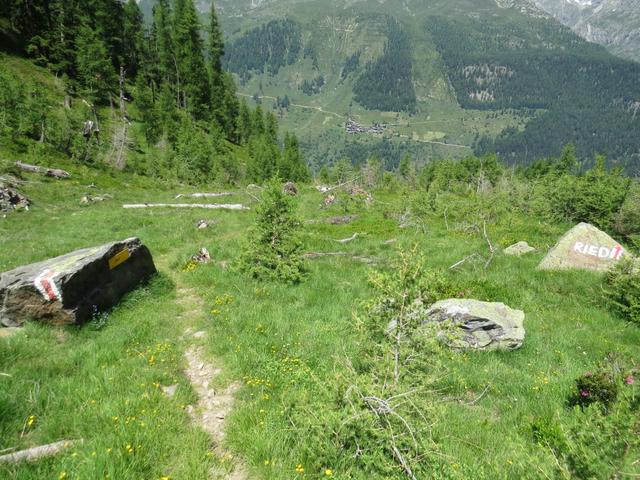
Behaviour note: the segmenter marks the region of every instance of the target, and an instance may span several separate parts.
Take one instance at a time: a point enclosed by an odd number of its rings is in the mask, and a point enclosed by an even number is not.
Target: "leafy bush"
[[[618,263],[615,267],[610,270],[605,278],[605,283],[604,292],[611,306],[616,310],[624,317],[630,321],[640,326],[640,271],[637,264],[632,260],[626,260]]]
[[[294,213],[295,207],[293,198],[283,193],[282,186],[278,180],[274,179],[267,184],[258,207],[256,223],[252,233],[250,245],[241,260],[241,269],[256,278],[267,280],[276,280],[291,283],[297,283],[303,278],[304,270],[300,251],[301,245],[298,234],[301,227],[301,223]]]

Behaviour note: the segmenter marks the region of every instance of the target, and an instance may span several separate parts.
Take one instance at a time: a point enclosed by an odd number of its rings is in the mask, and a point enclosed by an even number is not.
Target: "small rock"
[[[31,203],[27,197],[21,194],[15,189],[11,185],[0,182],[0,211],[5,212],[23,209],[28,210]]]
[[[504,255],[515,256],[521,256],[528,253],[536,251],[536,249],[532,247],[525,241],[522,241],[508,247],[504,251]]]
[[[287,195],[295,196],[298,194],[298,190],[296,186],[293,182],[286,182],[283,188],[284,193],[289,194]]]
[[[345,215],[333,217],[328,219],[328,223],[332,224],[333,225],[337,225],[348,224],[358,218],[358,215],[353,214],[351,215]]]
[[[333,195],[329,195],[325,197],[324,201],[324,205],[327,206],[333,205],[336,201],[336,197]]]
[[[209,221],[202,219],[197,222],[196,227],[198,229],[205,229],[210,227],[212,223],[209,222]]]
[[[199,331],[193,334],[193,338],[200,339],[200,338],[204,338],[206,336],[206,332],[204,331]]]
[[[169,397],[173,397],[175,394],[178,387],[178,383],[173,385],[167,386],[161,386],[161,389],[164,394]]]
[[[436,303],[430,307],[426,314],[427,319],[422,323],[450,321],[462,330],[462,337],[444,341],[453,348],[484,350],[513,350],[521,347],[525,337],[524,323],[525,315],[522,311],[513,309],[501,303],[492,303],[469,299],[448,299]]]
[[[206,264],[210,263],[211,259],[210,253],[205,247],[201,248],[199,252],[191,257],[191,261],[202,264]]]

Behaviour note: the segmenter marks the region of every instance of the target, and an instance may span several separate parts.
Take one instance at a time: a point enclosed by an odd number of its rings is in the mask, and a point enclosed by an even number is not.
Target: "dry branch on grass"
[[[366,233],[354,233],[351,237],[343,239],[338,240],[334,240],[339,243],[344,244],[348,243],[358,238],[358,237],[366,235]]]
[[[363,263],[370,264],[375,263],[374,259],[367,257],[360,256],[354,255],[344,252],[311,252],[302,254],[302,258],[309,259],[314,259],[326,257],[346,257]]]
[[[234,194],[230,192],[222,192],[220,193],[198,193],[184,194],[180,194],[176,195],[175,199],[184,198],[214,198],[231,196]]]
[[[24,461],[31,462],[47,457],[54,456],[75,445],[82,442],[82,440],[68,441],[70,440],[64,440],[55,443],[31,448],[24,450],[0,456],[0,463],[19,463]]]
[[[176,208],[180,209],[187,208],[212,209],[235,210],[249,210],[249,208],[241,204],[178,204],[156,203],[147,203],[143,204],[126,204],[121,207],[128,209],[162,208]]]
[[[43,174],[47,176],[62,179],[70,178],[71,176],[68,172],[59,169],[44,167],[37,166],[24,163],[18,161],[14,164],[21,170],[26,171],[32,173],[36,173]]]

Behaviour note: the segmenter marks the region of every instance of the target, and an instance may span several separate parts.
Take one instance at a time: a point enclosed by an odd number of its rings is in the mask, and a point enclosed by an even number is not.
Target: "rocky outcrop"
[[[80,250],[52,259],[18,268],[0,275],[0,326],[9,327],[20,326],[30,320],[56,325],[81,324],[91,319],[95,313],[113,307],[126,294],[153,275],[156,271],[150,252],[136,237],[126,240]]]
[[[540,263],[539,268],[543,270],[563,270],[580,269],[604,272],[608,270],[623,258],[630,254],[615,240],[605,233],[594,226],[586,223],[580,223],[565,234]]]
[[[19,193],[15,187],[15,186],[7,182],[0,181],[0,212],[4,212],[22,209],[27,210],[29,209],[30,203],[29,199],[25,196]]]
[[[502,303],[492,303],[469,299],[450,299],[437,302],[428,309],[424,323],[433,322],[450,322],[457,326],[461,331],[451,337],[442,335],[442,340],[453,348],[483,350],[513,350],[521,347],[524,341],[525,335],[524,323],[525,315],[522,311],[512,309]]]

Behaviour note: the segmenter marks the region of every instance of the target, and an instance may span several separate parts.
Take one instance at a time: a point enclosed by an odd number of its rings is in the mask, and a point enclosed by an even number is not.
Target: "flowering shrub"
[[[611,372],[603,371],[597,371],[595,372],[587,372],[576,380],[576,390],[569,399],[569,405],[576,406],[585,407],[598,402],[606,409],[615,401],[618,395],[618,382]]]

